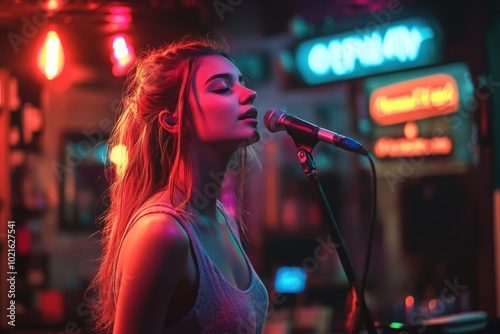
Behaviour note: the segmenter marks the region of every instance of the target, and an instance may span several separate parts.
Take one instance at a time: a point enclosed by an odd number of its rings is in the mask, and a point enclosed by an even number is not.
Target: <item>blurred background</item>
[[[349,285],[318,205],[296,155],[295,144],[285,132],[270,134],[261,123],[267,109],[278,107],[322,127],[355,138],[371,152],[377,171],[378,194],[370,268],[366,288],[366,301],[374,321],[390,331],[406,325],[423,332],[432,330],[421,322],[454,314],[468,315],[493,324],[500,313],[500,141],[500,6],[497,1],[363,0],[264,1],[260,0],[154,0],[146,1],[66,0],[0,1],[0,273],[1,330],[8,333],[87,333],[91,315],[83,295],[97,268],[100,251],[97,218],[107,208],[102,196],[108,185],[103,173],[106,164],[106,141],[114,123],[127,70],[139,52],[194,32],[225,37],[241,70],[248,76],[248,84],[258,92],[257,103],[262,139],[254,146],[263,168],[254,168],[248,184],[246,205],[249,240],[247,252],[270,294],[270,305],[266,333],[327,333],[344,331]],[[362,277],[368,246],[372,204],[370,167],[366,158],[321,143],[312,151],[318,174],[358,278]],[[12,251],[15,232],[15,259]]]

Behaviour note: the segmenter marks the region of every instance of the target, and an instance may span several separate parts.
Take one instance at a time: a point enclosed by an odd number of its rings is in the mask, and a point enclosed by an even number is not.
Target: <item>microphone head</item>
[[[285,130],[285,128],[280,121],[283,117],[287,115],[282,109],[278,108],[275,108],[268,110],[265,114],[263,119],[265,127],[271,132],[277,132]]]

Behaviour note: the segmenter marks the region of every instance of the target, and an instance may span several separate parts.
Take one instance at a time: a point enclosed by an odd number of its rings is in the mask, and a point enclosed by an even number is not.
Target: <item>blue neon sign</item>
[[[295,49],[294,61],[300,78],[308,85],[312,85],[366,76],[399,70],[434,64],[441,60],[441,38],[438,28],[429,20],[422,18],[413,18],[397,22],[366,32],[361,31],[344,33],[336,35],[317,38],[300,42]]]

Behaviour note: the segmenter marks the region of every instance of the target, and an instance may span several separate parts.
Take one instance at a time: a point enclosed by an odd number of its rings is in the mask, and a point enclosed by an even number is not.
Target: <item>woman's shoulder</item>
[[[178,207],[182,202],[179,194],[172,194],[167,189],[163,189],[151,195],[147,200],[145,200],[131,217],[125,237],[128,238],[130,233],[137,238],[162,238],[175,246],[177,243],[181,243],[184,247],[189,246],[189,239],[187,233],[183,227],[182,223],[189,219],[188,214],[183,211],[183,205],[179,211]]]
[[[126,252],[126,248],[130,247],[136,251],[143,248],[148,249],[153,249],[165,252],[157,252],[166,256],[171,252],[181,254],[186,253],[189,249],[189,238],[178,217],[171,213],[165,212],[159,212],[151,211],[139,217],[125,237],[122,251]]]
[[[153,318],[158,319],[158,324],[163,323],[165,314],[175,289],[184,278],[188,271],[189,255],[190,249],[188,236],[179,224],[176,218],[171,215],[163,213],[150,213],[138,219],[124,240],[120,254],[116,277],[117,307],[117,319],[121,319],[120,324],[132,322],[145,328],[153,323]],[[145,323],[141,323],[145,319],[149,320]],[[131,321],[130,316],[135,317]]]
[[[176,272],[182,275],[182,269],[189,260],[190,248],[190,243],[189,238],[186,232],[182,227],[178,218],[171,214],[163,212],[150,212],[139,217],[130,228],[128,232],[124,237],[121,247],[117,265],[118,274],[124,270],[134,272],[136,276],[138,269],[161,276],[167,275],[174,268],[179,269]],[[158,272],[159,267],[166,272]]]

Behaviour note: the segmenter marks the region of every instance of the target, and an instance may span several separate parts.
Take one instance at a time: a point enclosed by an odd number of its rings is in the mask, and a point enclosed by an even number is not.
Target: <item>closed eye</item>
[[[225,93],[231,90],[230,89],[229,87],[228,87],[223,88],[214,90],[213,91],[214,93],[221,94]]]

